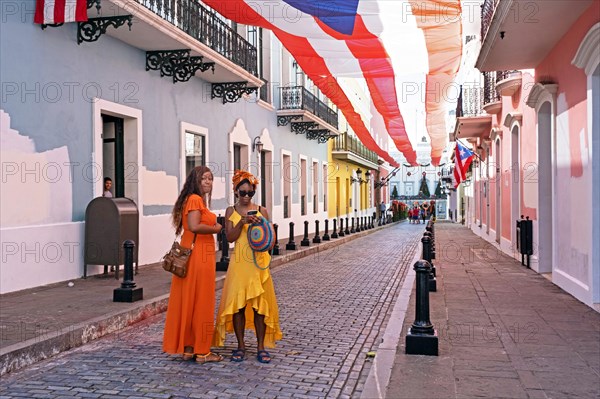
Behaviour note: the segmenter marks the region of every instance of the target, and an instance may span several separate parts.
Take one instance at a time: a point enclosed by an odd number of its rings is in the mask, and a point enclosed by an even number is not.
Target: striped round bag
[[[266,219],[264,217],[260,217],[260,221],[256,223],[251,224],[248,228],[247,237],[249,245],[253,251],[260,252],[265,252],[269,250],[272,246],[276,238],[272,224]]]

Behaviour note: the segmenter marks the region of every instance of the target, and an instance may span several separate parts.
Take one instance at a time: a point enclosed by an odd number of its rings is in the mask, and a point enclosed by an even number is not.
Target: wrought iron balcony
[[[218,17],[216,12],[205,7],[196,0],[135,0],[165,20],[246,70],[258,77],[257,60],[257,49]]]
[[[457,100],[456,117],[465,117],[478,116],[483,114],[483,103],[484,89],[481,87],[465,87],[461,86],[461,91]]]
[[[361,158],[370,162],[376,165],[378,160],[378,155],[374,152],[370,150],[356,138],[347,134],[348,133],[344,133],[334,138],[332,151],[334,152],[334,157],[336,156],[335,152],[349,152],[354,154]]]
[[[486,36],[492,21],[492,19],[498,3],[499,3],[499,0],[484,0],[484,1],[481,7],[481,39],[482,44]]]
[[[501,109],[501,98],[499,94],[496,89],[496,72],[483,72],[484,76],[484,95],[483,106],[485,111],[490,114],[497,114]]]
[[[338,112],[332,109],[326,104],[320,100],[303,86],[295,86],[291,87],[280,87],[280,99],[279,110],[303,110],[311,113],[333,127],[338,128]]]

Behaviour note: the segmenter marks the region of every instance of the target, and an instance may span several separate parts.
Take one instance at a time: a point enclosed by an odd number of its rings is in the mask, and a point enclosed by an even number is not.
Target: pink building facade
[[[589,306],[600,309],[600,174],[599,170],[600,138],[600,2],[596,0],[571,2],[557,1],[535,1],[526,3],[537,13],[526,15],[520,2],[486,0],[483,7],[482,20],[482,43],[476,67],[484,73],[483,114],[458,115],[454,138],[470,143],[480,158],[473,165],[471,176],[472,190],[468,190],[466,221],[473,231],[504,252],[521,259],[517,249],[516,221],[523,216],[533,220],[533,254],[531,258],[531,268],[545,275],[561,288]]]

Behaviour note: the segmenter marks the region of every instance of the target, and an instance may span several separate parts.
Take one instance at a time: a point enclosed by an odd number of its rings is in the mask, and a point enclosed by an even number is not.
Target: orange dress
[[[213,234],[197,234],[192,254],[189,261],[187,274],[184,279],[173,275],[171,285],[169,301],[164,330],[163,347],[164,352],[175,354],[183,354],[185,346],[193,347],[195,354],[204,354],[209,353],[214,332],[215,286],[216,273],[215,264],[216,259],[215,246],[215,240]],[[188,212],[196,210],[200,211],[201,223],[212,226],[216,223],[216,215],[210,212],[199,195],[191,194],[185,202],[182,216],[183,226],[183,233],[180,244],[186,248],[190,248],[195,234],[189,230],[187,220]]]

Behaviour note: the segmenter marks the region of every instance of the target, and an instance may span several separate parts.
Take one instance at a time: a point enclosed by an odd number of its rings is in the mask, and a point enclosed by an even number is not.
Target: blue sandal
[[[245,358],[245,350],[237,349],[232,351],[231,361],[236,362],[242,362]]]
[[[271,357],[269,353],[265,350],[262,350],[257,352],[257,358],[258,362],[263,363],[270,363],[271,359]]]

